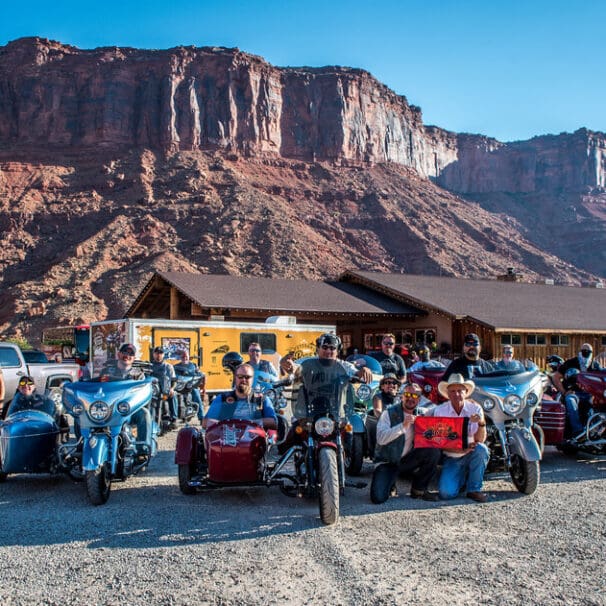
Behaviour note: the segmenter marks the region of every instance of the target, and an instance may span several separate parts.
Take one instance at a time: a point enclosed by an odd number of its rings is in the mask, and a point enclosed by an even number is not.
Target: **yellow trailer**
[[[315,354],[315,338],[326,332],[336,333],[335,325],[319,325],[297,324],[295,318],[288,316],[273,316],[264,322],[194,321],[151,319],[125,319],[90,323],[90,356],[93,377],[98,375],[106,361],[114,357],[121,344],[132,343],[136,346],[138,360],[151,361],[153,347],[162,346],[166,352],[166,359],[173,364],[179,362],[179,351],[187,350],[192,361],[197,364],[206,375],[206,392],[214,392],[229,389],[231,374],[225,372],[221,364],[223,355],[229,351],[237,351],[248,361],[248,347],[251,342],[259,342],[263,351],[262,358],[271,361],[277,369],[280,358],[288,353],[292,353],[296,359]]]

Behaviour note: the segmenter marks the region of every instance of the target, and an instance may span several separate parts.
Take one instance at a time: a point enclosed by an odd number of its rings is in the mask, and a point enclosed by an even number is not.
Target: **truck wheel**
[[[350,444],[349,448],[345,448],[345,470],[348,475],[354,476],[359,475],[363,465],[363,459],[364,443],[362,434],[354,433]]]
[[[107,462],[94,470],[86,472],[86,477],[87,493],[92,504],[96,506],[105,504],[109,498],[111,486],[111,480],[109,468]]]
[[[330,448],[321,448],[318,454],[318,467],[320,488],[319,493],[319,497],[320,517],[323,523],[328,525],[336,523],[339,518],[339,483],[336,452]]]
[[[512,455],[510,473],[513,483],[519,491],[525,494],[530,494],[534,493],[538,486],[540,477],[540,472],[539,461],[527,461],[518,455]]]
[[[192,478],[192,468],[190,464],[178,464],[178,476],[179,486],[182,493],[187,495],[191,495],[196,493],[196,489],[188,484]]]

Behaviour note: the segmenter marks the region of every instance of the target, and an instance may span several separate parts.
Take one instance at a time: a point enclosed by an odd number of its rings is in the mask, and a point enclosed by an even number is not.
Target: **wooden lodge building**
[[[201,320],[264,321],[267,317],[277,315],[295,316],[298,323],[335,324],[345,348],[357,348],[360,352],[379,348],[382,335],[387,332],[394,333],[401,344],[435,343],[445,353],[460,353],[465,333],[474,332],[481,337],[485,357],[500,357],[501,344],[513,344],[516,358],[530,358],[543,368],[546,355],[555,353],[565,358],[576,355],[582,343],[591,342],[596,356],[606,350],[606,288],[570,287],[518,282],[512,272],[498,280],[476,280],[403,274],[390,274],[356,270],[346,272],[336,281],[295,280],[168,272],[158,272],[149,281],[125,315],[130,318],[161,318],[177,320]]]

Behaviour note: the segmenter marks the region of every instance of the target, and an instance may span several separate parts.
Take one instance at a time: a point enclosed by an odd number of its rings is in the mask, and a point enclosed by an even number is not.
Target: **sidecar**
[[[242,420],[223,420],[210,427],[206,432],[197,427],[188,426],[181,429],[178,434],[175,453],[175,462],[178,466],[179,487],[184,494],[193,494],[199,490],[232,486],[252,486],[256,485],[269,486],[280,483],[280,479],[274,476],[275,465],[267,460],[268,449],[276,442],[276,431],[265,429],[252,421]]]
[[[408,380],[418,384],[423,391],[424,396],[430,400],[435,404],[441,404],[447,400],[438,392],[438,385],[445,373],[446,368],[443,364],[439,365],[432,361],[432,366],[429,365],[422,369],[408,372]]]
[[[66,470],[59,461],[58,450],[62,443],[67,437],[68,427],[59,425],[55,413],[55,403],[47,398],[46,406],[42,409],[21,410],[12,414],[0,424],[0,481],[4,481],[9,474],[22,473],[54,473]]]

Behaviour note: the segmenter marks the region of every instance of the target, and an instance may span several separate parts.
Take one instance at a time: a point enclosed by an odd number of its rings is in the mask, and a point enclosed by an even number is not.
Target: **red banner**
[[[415,419],[414,430],[415,434],[414,441],[415,448],[463,449],[466,449],[468,445],[468,425],[469,421],[468,417],[429,417],[419,416]]]

